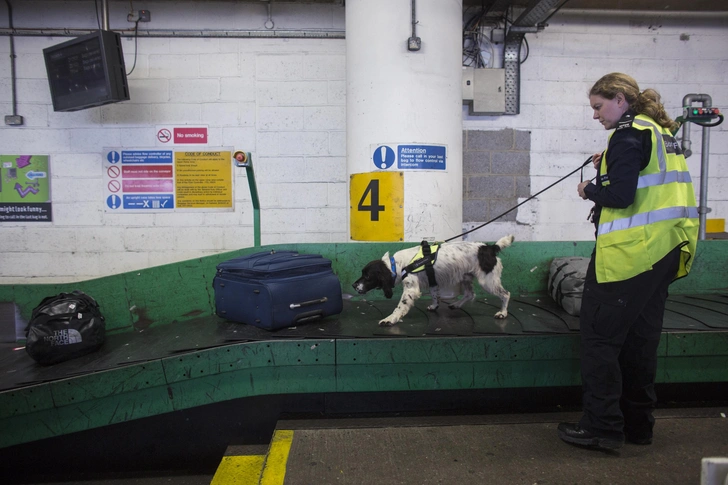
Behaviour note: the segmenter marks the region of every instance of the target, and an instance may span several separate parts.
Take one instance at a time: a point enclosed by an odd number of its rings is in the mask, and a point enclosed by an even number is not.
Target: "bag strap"
[[[579,271],[575,271],[568,273],[564,273],[563,277],[559,282],[556,288],[556,296],[555,298],[558,303],[563,306],[562,303],[566,295],[563,293],[562,286],[567,277],[568,277],[577,273]]]
[[[562,271],[564,267],[568,266],[569,262],[567,261],[557,267],[556,271],[553,274],[550,279],[549,294],[554,295],[554,291],[555,289],[554,284],[558,275]]]

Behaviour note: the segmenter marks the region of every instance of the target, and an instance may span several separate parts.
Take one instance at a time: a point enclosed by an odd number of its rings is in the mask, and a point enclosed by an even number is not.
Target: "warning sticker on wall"
[[[202,209],[212,211],[234,211],[232,151],[228,150],[200,151],[149,150],[143,149],[129,150],[105,149],[104,171],[105,205],[105,212],[174,212],[195,209]]]
[[[446,171],[447,167],[447,145],[420,144],[407,144],[391,143],[385,144],[371,145],[372,161],[377,170],[387,170],[391,169],[409,171]]]
[[[231,151],[216,151],[214,152],[176,152],[174,165],[176,174],[175,187],[178,208],[233,208]]]

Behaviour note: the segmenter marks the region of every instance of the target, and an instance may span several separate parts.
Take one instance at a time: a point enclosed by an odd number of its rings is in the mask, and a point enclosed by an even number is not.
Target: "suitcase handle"
[[[293,322],[296,323],[322,318],[323,314],[322,310],[314,310],[314,311],[302,313],[296,316]]]
[[[324,303],[328,301],[328,297],[324,297],[319,299],[307,301],[299,303],[290,303],[289,308],[293,310],[294,309],[302,307],[307,306]]]

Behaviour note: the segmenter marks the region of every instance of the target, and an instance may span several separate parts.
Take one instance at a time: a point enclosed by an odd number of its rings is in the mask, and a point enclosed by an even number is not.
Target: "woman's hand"
[[[600,162],[601,164],[602,153],[595,153],[592,157],[592,161],[593,165],[596,170],[599,170]]]
[[[589,181],[585,181],[578,184],[577,190],[580,197],[585,200],[587,199],[587,195],[585,193],[584,188],[592,182]]]

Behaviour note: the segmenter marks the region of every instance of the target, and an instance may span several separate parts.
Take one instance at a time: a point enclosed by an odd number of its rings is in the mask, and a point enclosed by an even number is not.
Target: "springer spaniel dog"
[[[473,282],[475,278],[485,291],[500,298],[502,305],[495,318],[502,319],[507,317],[507,310],[510,294],[501,284],[502,264],[497,255],[501,250],[511,245],[514,239],[513,234],[503,237],[493,245],[476,242],[458,242],[441,244],[433,267],[437,286],[431,288],[425,271],[406,273],[402,270],[412,263],[419,250],[419,246],[398,251],[391,257],[388,252],[380,259],[369,262],[362,270],[362,275],[352,286],[360,294],[364,294],[373,289],[382,289],[386,298],[392,298],[394,286],[401,283],[404,287],[401,299],[394,312],[379,322],[379,326],[391,326],[397,324],[409,311],[425,289],[430,288],[432,303],[426,308],[431,311],[437,310],[441,299],[449,304],[449,308],[455,309],[474,299]],[[455,297],[463,295],[462,299],[447,301],[442,295],[451,295]]]

